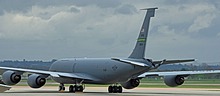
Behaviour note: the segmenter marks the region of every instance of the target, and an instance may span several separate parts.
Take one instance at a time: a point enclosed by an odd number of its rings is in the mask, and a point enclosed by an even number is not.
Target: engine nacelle
[[[44,84],[45,86],[46,81],[45,76],[37,74],[33,74],[29,76],[27,81],[28,85],[32,88],[39,88],[43,86]]]
[[[174,87],[178,86],[183,84],[185,80],[184,76],[177,76],[179,75],[175,76],[171,75],[172,76],[164,76],[164,82],[167,86]]]
[[[130,80],[124,83],[121,83],[122,87],[126,89],[132,89],[138,86],[139,86],[140,82],[140,80],[138,79],[130,79]]]
[[[4,84],[9,85],[14,85],[18,83],[18,81],[19,83],[21,79],[21,75],[17,73],[19,72],[12,71],[5,71],[2,75],[2,80]]]

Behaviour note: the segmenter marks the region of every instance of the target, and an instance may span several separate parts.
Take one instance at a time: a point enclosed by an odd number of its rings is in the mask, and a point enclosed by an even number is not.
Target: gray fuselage
[[[138,75],[147,71],[149,71],[149,67],[140,67],[125,63],[121,62],[115,61],[109,58],[97,58],[99,59],[91,58],[75,58],[71,59],[59,60],[52,64],[49,70],[54,72],[58,72],[77,73],[83,73],[88,75],[94,78],[96,78],[100,81],[90,81],[84,80],[83,83],[87,83],[106,84],[112,84],[114,83],[125,82],[130,79],[134,76]],[[61,83],[68,84],[72,84],[76,82],[76,79],[64,78],[53,78],[56,82]],[[140,61],[147,64],[148,62],[145,60],[138,60],[140,63]]]

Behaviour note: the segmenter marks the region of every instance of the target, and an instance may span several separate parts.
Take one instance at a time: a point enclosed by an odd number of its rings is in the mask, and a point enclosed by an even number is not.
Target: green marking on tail
[[[136,41],[141,42],[145,42],[147,40],[144,38],[140,38]]]

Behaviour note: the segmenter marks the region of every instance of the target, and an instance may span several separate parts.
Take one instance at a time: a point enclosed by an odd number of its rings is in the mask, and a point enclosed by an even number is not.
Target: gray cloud
[[[71,7],[70,10],[70,12],[79,13],[80,11],[81,10],[75,7]]]
[[[32,0],[33,1],[27,0],[0,0],[0,4],[1,8],[0,10],[4,12],[5,11],[7,11],[12,12],[10,11],[15,12],[27,12],[32,6],[32,4],[33,6],[35,2]]]
[[[55,58],[80,57],[124,57],[128,56],[133,48],[145,14],[145,12],[137,10],[137,9],[149,7],[159,7],[154,18],[152,18],[146,54],[147,58],[160,59],[166,59],[195,58],[201,61],[220,61],[219,40],[220,34],[218,25],[220,25],[220,20],[219,1],[211,0],[212,1],[202,0],[197,0],[193,1],[189,0],[183,2],[182,0],[109,0],[105,1],[101,0],[52,0],[37,1],[31,0],[1,0],[0,3],[0,50],[0,59],[32,59],[30,60],[38,59],[49,60]]]
[[[115,10],[116,13],[125,14],[132,14],[137,13],[137,10],[134,6],[126,4],[121,6]]]
[[[215,15],[207,14],[203,16],[198,16],[194,21],[194,23],[189,27],[188,31],[191,32],[198,32],[202,29],[207,28],[209,27],[213,20],[216,16]]]
[[[1,14],[5,12],[3,11],[10,12],[20,12],[25,13],[29,11],[27,10],[31,10],[32,6],[38,6],[42,7],[57,6],[71,6],[69,5],[82,6],[80,7],[95,5],[101,8],[113,8],[119,6],[121,4],[120,1],[121,0],[61,0],[63,1],[57,0],[26,0],[0,0],[0,12]]]

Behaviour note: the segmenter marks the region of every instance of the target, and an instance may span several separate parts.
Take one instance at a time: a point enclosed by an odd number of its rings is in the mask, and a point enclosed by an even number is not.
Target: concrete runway
[[[156,96],[187,96],[208,96],[206,95],[213,96],[219,96],[220,92],[220,89],[201,89],[183,88],[137,88],[130,90],[124,90],[124,93],[111,93],[111,94],[107,92],[107,88],[105,87],[86,87],[84,93],[69,93],[68,91],[64,92],[60,92],[56,91],[59,89],[56,87],[45,87],[38,89],[32,89],[27,86],[13,86],[12,89],[3,93],[0,93],[0,96],[43,96],[74,96],[72,95],[83,96],[89,95],[92,96],[153,96],[151,95]],[[67,86],[66,88],[68,89]]]

